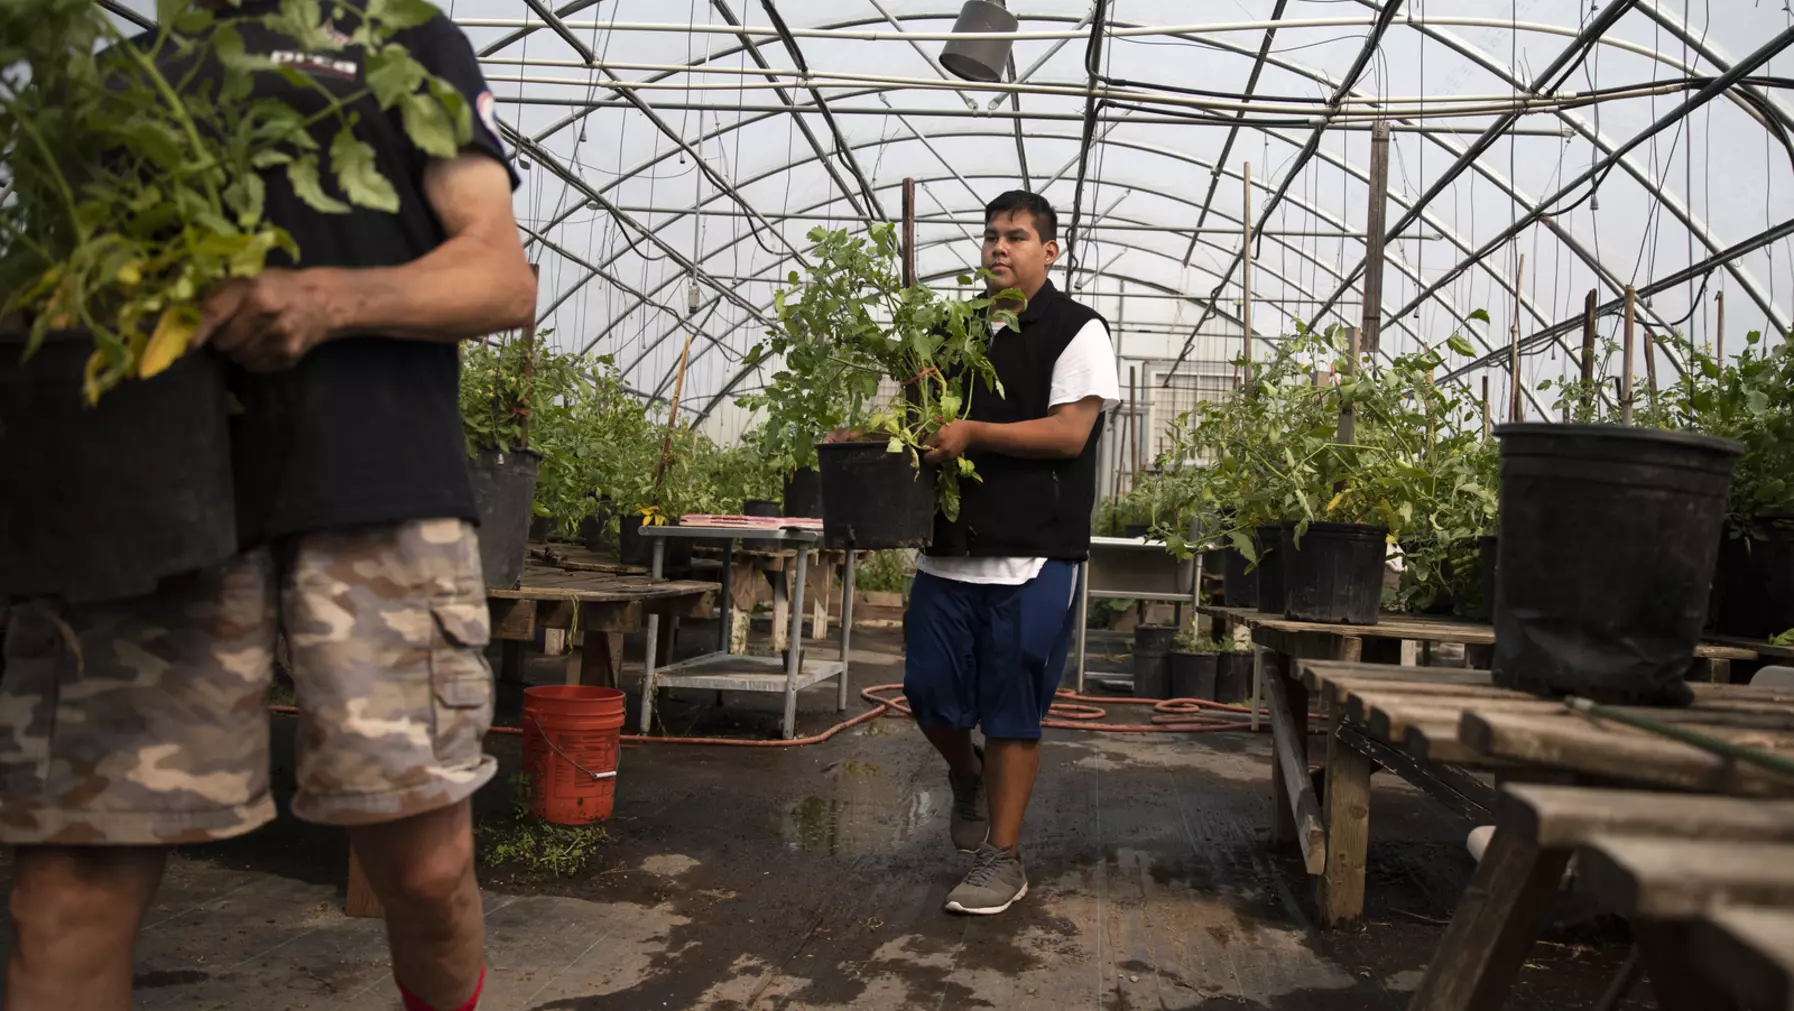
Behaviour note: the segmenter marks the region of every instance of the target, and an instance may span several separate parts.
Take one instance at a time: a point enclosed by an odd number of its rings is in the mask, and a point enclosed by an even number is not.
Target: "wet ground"
[[[852,730],[823,745],[790,749],[634,745],[623,752],[616,811],[596,858],[574,878],[556,879],[510,867],[486,874],[490,970],[486,1011],[594,1011],[697,1008],[725,1011],[840,1008],[1197,1009],[1204,1011],[1364,1011],[1403,1008],[1472,869],[1461,842],[1471,826],[1391,776],[1375,777],[1368,916],[1358,929],[1322,932],[1313,923],[1312,885],[1293,855],[1266,848],[1268,739],[1245,734],[1099,735],[1055,731],[1047,746],[1024,845],[1031,895],[997,918],[952,918],[939,909],[965,865],[946,843],[947,788],[937,761],[907,721],[891,717]],[[139,1009],[396,1009],[379,922],[342,916],[346,845],[340,833],[283,820],[243,840],[184,851],[175,861],[138,950]],[[1590,1008],[1626,952],[1622,933],[1601,924],[1536,947],[1509,1008]],[[776,731],[775,697],[728,697],[720,710],[710,695],[675,700],[665,710],[671,732],[765,737]],[[900,680],[895,632],[858,635],[856,686]],[[492,738],[504,771],[476,800],[482,820],[502,820],[519,751],[516,737]],[[832,685],[804,693],[805,731],[834,722]],[[278,782],[290,783],[284,718],[277,718]],[[558,661],[533,672],[546,681],[560,675]],[[1642,991],[1627,1007],[1651,1006]]]

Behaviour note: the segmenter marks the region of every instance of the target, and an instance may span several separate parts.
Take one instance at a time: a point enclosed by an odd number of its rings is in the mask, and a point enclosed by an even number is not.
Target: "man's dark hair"
[[[1038,194],[1023,190],[1013,190],[1000,194],[985,207],[985,222],[987,226],[998,215],[1026,212],[1032,215],[1039,240],[1043,243],[1056,240],[1057,230],[1056,212],[1048,201]]]

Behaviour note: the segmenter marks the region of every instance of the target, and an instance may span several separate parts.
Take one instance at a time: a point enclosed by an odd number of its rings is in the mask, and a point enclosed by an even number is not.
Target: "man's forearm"
[[[453,237],[426,255],[401,266],[369,268],[317,268],[324,273],[325,296],[330,302],[331,337],[375,335],[419,340],[456,341],[529,325],[535,305],[535,281],[524,262],[509,251],[495,251],[475,237]]]
[[[972,444],[976,449],[1024,459],[1068,459],[1076,457],[1082,452],[1089,437],[1089,426],[1079,427],[1053,416],[1026,421],[1007,423],[973,422]]]

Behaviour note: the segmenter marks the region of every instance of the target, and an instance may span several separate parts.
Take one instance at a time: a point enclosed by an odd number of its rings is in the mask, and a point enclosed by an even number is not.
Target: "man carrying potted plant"
[[[395,210],[362,209],[280,170],[265,173],[267,215],[301,247],[304,266],[231,279],[210,290],[194,338],[238,363],[234,441],[240,554],[214,566],[164,579],[149,595],[80,606],[39,598],[12,608],[0,701],[0,840],[16,846],[10,904],[14,936],[4,993],[7,1010],[125,1011],[131,1004],[133,940],[161,879],[168,846],[239,836],[273,819],[265,696],[273,670],[277,628],[286,632],[299,704],[296,815],[345,829],[386,914],[393,969],[407,1009],[473,1009],[484,977],[481,897],[475,880],[468,799],[496,770],[480,743],[492,716],[492,677],[483,655],[489,630],[457,398],[458,342],[528,323],[536,295],[512,215],[510,175],[481,73],[468,41],[439,11],[422,11],[396,38],[473,116],[472,140],[429,155],[409,143],[398,112],[355,98],[353,138],[374,153],[358,180],[390,179]],[[291,71],[258,75],[252,99],[305,107],[314,89],[352,94],[376,62],[329,21],[315,31],[344,39],[325,55],[271,28],[274,0],[245,0],[218,13],[237,22],[239,52]]]
[[[937,515],[932,547],[918,558],[907,623],[905,692],[921,730],[947,761],[954,794],[949,830],[955,847],[975,855],[975,865],[945,903],[951,912],[988,915],[1002,912],[1027,893],[1018,840],[1039,762],[1040,729],[1063,673],[1072,631],[1077,564],[1088,556],[1102,413],[1120,403],[1115,355],[1105,322],[1092,310],[1059,293],[1047,276],[1059,253],[1054,209],[1040,195],[1011,190],[988,204],[981,259],[991,293],[1015,288],[1027,296],[1026,306],[996,304],[1019,313],[1019,333],[993,321],[987,353],[1003,393],[972,388],[969,414],[937,431],[925,460],[938,464],[965,456],[974,462],[981,481],[963,483],[958,518]],[[973,727],[983,730],[984,748],[973,744]]]

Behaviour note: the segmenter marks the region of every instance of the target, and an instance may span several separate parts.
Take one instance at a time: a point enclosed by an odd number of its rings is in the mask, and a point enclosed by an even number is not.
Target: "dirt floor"
[[[1390,775],[1375,777],[1367,916],[1360,928],[1323,932],[1313,922],[1312,884],[1292,854],[1266,848],[1268,738],[1246,734],[1116,735],[1052,732],[1023,843],[1032,893],[1006,916],[953,918],[939,908],[965,866],[946,841],[948,793],[940,765],[907,720],[891,717],[857,728],[823,745],[788,750],[634,745],[623,751],[616,811],[585,868],[563,879],[514,863],[486,872],[490,970],[486,1011],[1039,1008],[1331,1011],[1402,1009],[1473,867],[1462,844],[1470,825]],[[341,834],[283,818],[245,840],[185,850],[175,859],[138,951],[138,1009],[396,1009],[380,922],[343,916],[346,845]],[[1627,951],[1623,930],[1598,920],[1555,933],[1535,950],[1509,1008],[1591,1008]],[[672,700],[664,710],[670,732],[774,736],[777,698],[703,695]],[[900,680],[899,634],[891,629],[857,635],[855,686]],[[482,824],[498,832],[508,823],[518,738],[492,738],[503,771],[476,800]],[[833,686],[806,691],[802,719],[806,731],[834,723]],[[277,783],[291,788],[290,721],[276,717]],[[533,666],[532,679],[557,680],[562,667],[555,660]],[[500,722],[515,722],[517,688],[507,686]],[[1644,986],[1625,1007],[1651,1007]]]

